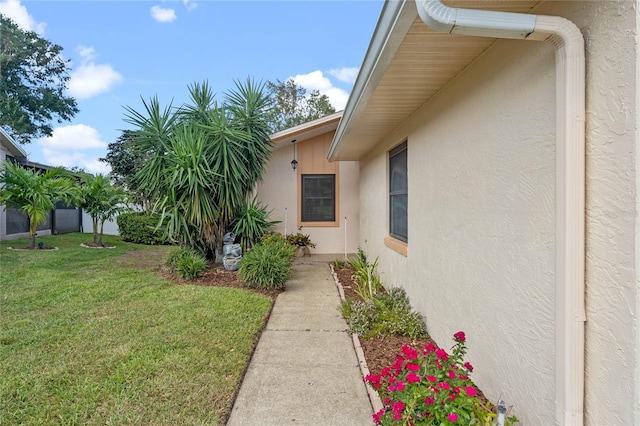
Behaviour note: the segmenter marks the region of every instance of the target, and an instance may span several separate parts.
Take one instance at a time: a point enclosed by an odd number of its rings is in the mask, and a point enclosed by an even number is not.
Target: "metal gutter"
[[[451,8],[436,0],[415,0],[419,15],[426,25],[435,30],[447,33],[514,39],[541,40],[551,43],[556,49],[556,91],[557,119],[556,140],[556,325],[556,425],[582,425],[584,421],[584,371],[585,297],[584,268],[585,244],[584,237],[585,223],[585,72],[584,39],[579,29],[570,21],[561,17]]]

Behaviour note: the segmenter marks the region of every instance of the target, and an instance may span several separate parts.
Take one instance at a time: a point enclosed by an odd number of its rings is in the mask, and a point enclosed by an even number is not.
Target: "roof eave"
[[[27,155],[26,151],[16,143],[14,139],[0,126],[0,139],[7,148],[10,153],[15,157],[23,157],[26,159]]]
[[[314,137],[321,134],[327,133],[336,129],[340,120],[343,115],[343,111],[339,111],[334,113],[309,122],[298,125],[275,133],[270,136],[271,141],[277,146],[285,142],[290,142],[295,139],[298,142]]]
[[[375,90],[386,69],[415,19],[417,15],[417,10],[413,1],[386,1],[384,5],[352,91],[345,108],[344,113],[338,127],[328,154],[328,161],[343,160],[359,160],[364,150],[358,150],[354,153],[344,153],[345,141],[353,121],[361,114],[368,100]]]

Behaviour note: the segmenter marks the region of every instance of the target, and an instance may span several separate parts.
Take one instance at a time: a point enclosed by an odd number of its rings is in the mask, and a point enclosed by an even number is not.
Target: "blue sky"
[[[57,124],[51,137],[35,140],[23,146],[31,161],[69,167],[77,166],[94,173],[109,171],[107,164],[98,161],[106,152],[107,143],[115,141],[128,124],[124,122],[125,105],[143,111],[141,98],[148,99],[156,94],[164,106],[172,101],[175,107],[188,101],[188,84],[207,80],[221,101],[225,92],[234,87],[234,80],[245,80],[248,76],[261,81],[293,78],[302,86],[328,95],[337,110],[343,109],[367,48],[383,4],[382,0],[320,1],[205,1],[199,0],[110,1],[0,0],[0,13],[9,16],[24,29],[33,30],[48,40],[63,47],[63,56],[71,61],[71,76],[67,93],[76,98],[80,111],[72,121]]]

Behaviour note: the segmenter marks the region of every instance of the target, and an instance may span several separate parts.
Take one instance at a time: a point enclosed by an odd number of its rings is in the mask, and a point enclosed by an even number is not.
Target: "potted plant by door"
[[[290,244],[297,246],[297,256],[311,256],[310,248],[315,248],[316,244],[311,241],[310,236],[300,233],[286,235],[288,236],[286,238]]]

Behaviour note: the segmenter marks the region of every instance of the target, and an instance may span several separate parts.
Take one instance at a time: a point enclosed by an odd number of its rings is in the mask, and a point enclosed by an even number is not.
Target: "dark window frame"
[[[408,244],[408,171],[407,140],[390,150],[388,155],[389,173],[388,179],[389,189],[389,235],[394,238],[404,242]],[[404,204],[404,213],[403,217],[397,217],[398,210],[395,206]],[[403,166],[404,173],[394,173],[394,169],[399,166]]]
[[[301,222],[335,222],[337,214],[336,211],[336,174],[301,174]],[[306,209],[307,200],[331,200],[331,215],[323,215],[317,212],[313,214]],[[309,188],[307,184],[312,184],[311,181],[326,180],[331,180],[332,191],[330,196],[313,194],[307,194],[313,189],[318,189],[319,187],[317,183],[313,188]]]

